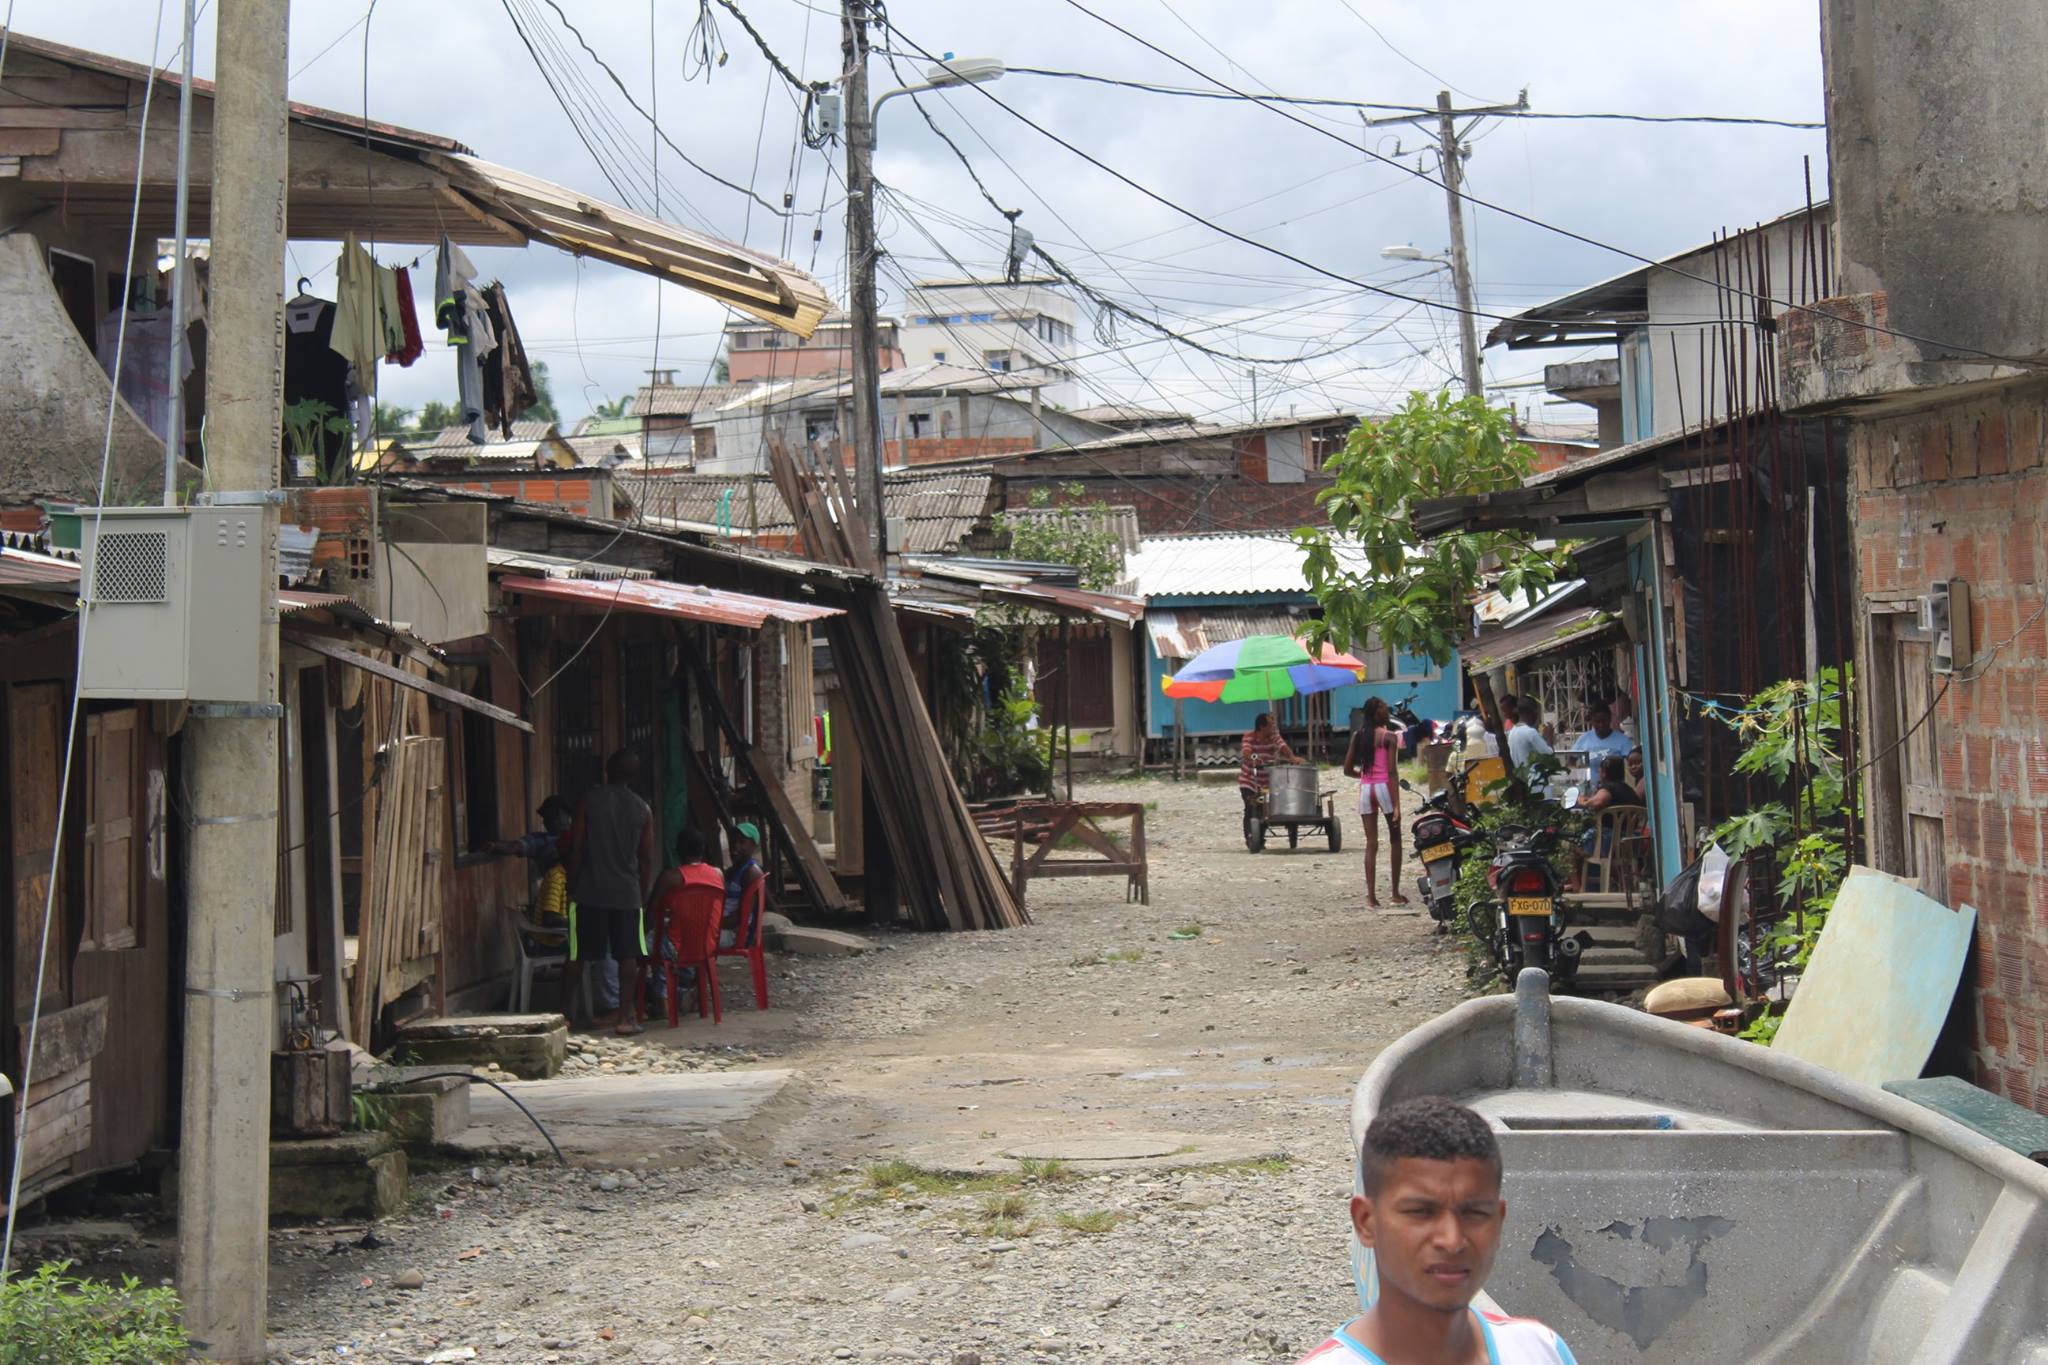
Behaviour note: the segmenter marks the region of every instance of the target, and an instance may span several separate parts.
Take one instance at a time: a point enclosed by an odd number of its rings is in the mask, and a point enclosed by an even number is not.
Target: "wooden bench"
[[[1127,901],[1150,904],[1143,804],[1135,803],[1093,802],[1031,802],[976,813],[976,823],[987,840],[1011,840],[1010,873],[1013,893],[1020,904],[1025,903],[1027,882],[1037,878],[1119,876],[1127,879]],[[1105,828],[1103,821],[1130,820],[1129,833],[1121,836]],[[1053,857],[1065,845],[1065,852],[1082,851],[1081,857]]]

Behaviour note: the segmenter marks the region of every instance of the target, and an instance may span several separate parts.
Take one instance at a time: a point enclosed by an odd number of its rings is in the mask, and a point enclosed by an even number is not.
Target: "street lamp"
[[[845,11],[842,46],[846,62],[845,96],[849,121],[847,141],[847,204],[852,358],[852,408],[856,486],[873,522],[877,572],[887,578],[888,537],[880,440],[879,370],[876,353],[878,324],[873,156],[877,118],[884,103],[895,97],[999,80],[1007,71],[1000,59],[980,57],[957,58],[949,53],[925,72],[925,82],[886,91],[869,105],[867,101],[867,33],[850,4]]]
[[[1475,308],[1471,301],[1471,283],[1461,258],[1456,255],[1431,255],[1411,243],[1383,246],[1379,256],[1388,260],[1414,263],[1425,263],[1450,271],[1459,296],[1461,356],[1465,387],[1468,396],[1483,395],[1482,369],[1474,324]]]

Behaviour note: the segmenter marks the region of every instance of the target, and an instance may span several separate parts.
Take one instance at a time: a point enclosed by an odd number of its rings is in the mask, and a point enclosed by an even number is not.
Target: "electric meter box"
[[[80,697],[241,702],[258,701],[259,648],[266,619],[275,607],[262,576],[263,507],[239,506],[84,508],[81,517],[81,599],[91,599],[89,617],[81,616],[78,690]]]

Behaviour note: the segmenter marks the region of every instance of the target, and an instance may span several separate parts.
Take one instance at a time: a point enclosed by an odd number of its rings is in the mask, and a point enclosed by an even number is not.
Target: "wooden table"
[[[1031,879],[1059,877],[1122,876],[1127,879],[1127,902],[1150,903],[1144,822],[1146,809],[1139,803],[1095,802],[1029,802],[976,813],[976,822],[986,839],[1012,841],[1010,864],[1012,891],[1021,905],[1025,900],[1025,886]],[[1104,821],[1130,820],[1129,833],[1121,835],[1104,828]],[[1057,851],[1080,852],[1080,857],[1053,857]]]

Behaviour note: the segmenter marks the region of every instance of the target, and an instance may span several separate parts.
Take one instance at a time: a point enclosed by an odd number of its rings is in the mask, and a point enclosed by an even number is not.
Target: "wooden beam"
[[[511,712],[373,658],[360,654],[317,636],[295,636],[295,642],[314,652],[358,668],[377,676],[532,734],[535,727]]]

